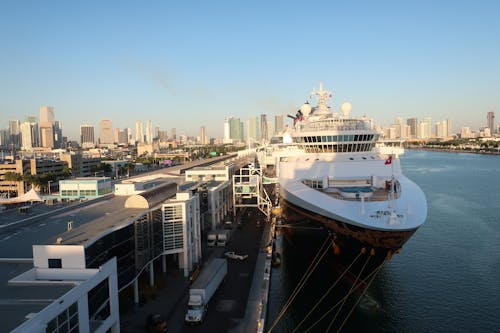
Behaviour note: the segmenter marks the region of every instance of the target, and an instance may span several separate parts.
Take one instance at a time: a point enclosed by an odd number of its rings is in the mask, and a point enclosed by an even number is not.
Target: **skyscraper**
[[[417,136],[417,124],[418,126],[417,118],[408,118],[407,120],[407,124],[409,127],[409,137],[412,138],[416,138]]]
[[[54,108],[51,106],[41,106],[40,109],[40,143],[41,147],[50,148],[54,148]]]
[[[144,143],[143,125],[141,121],[136,121],[136,125],[135,138],[136,143]]]
[[[279,114],[275,115],[275,120],[274,133],[277,134],[281,133],[283,131],[284,127],[284,119],[283,114]]]
[[[54,122],[54,108],[51,106],[44,106],[40,107],[40,123],[48,123],[53,124]]]
[[[241,122],[239,118],[230,117],[228,121],[229,121],[230,133],[230,138],[232,141],[232,143],[236,143],[243,142],[243,127]]]
[[[229,118],[225,118],[224,122],[223,135],[223,143],[226,144],[231,143],[230,131],[230,127]]]
[[[420,123],[419,138],[426,139],[431,138],[432,131],[431,122],[431,117],[424,117],[422,121]]]
[[[61,121],[55,120],[53,125],[54,141],[54,147],[57,148],[62,148],[63,142],[62,129],[62,125]]]
[[[260,138],[262,143],[264,143],[268,142],[269,139],[268,134],[268,129],[267,118],[266,114],[261,114],[260,131],[261,138],[260,136]]]
[[[94,133],[94,127],[91,125],[81,125],[80,128],[80,134],[81,144],[82,148],[92,148],[95,146]]]
[[[145,141],[147,143],[152,143],[153,139],[153,127],[151,119],[146,122],[146,126]]]
[[[161,142],[167,142],[168,140],[168,135],[167,130],[159,130],[158,133],[158,137]]]
[[[12,120],[10,121],[9,122],[9,143],[11,146],[11,148],[19,148],[21,145],[20,123],[20,121],[18,120]]]
[[[201,145],[205,145],[207,142],[206,138],[205,127],[203,126],[201,126],[200,131],[200,143]]]
[[[259,141],[259,123],[258,118],[259,117],[255,116],[251,117],[246,120],[246,130],[247,136],[246,138],[247,144],[253,144]]]
[[[177,128],[172,128],[171,131],[172,140],[175,141],[177,140],[176,129]]]
[[[495,116],[493,111],[491,111],[487,113],[487,127],[491,129],[490,130],[491,135],[494,135],[495,133],[495,129],[494,120]]]
[[[21,140],[21,148],[24,150],[30,150],[33,148],[32,141],[32,136],[31,123],[29,122],[24,122],[20,124]]]
[[[37,117],[35,116],[27,116],[25,121],[30,123],[31,137],[31,146],[34,147],[39,147],[40,145],[39,141],[40,143],[39,125],[37,121]]]
[[[112,121],[108,119],[104,119],[100,121],[100,128],[99,143],[102,144],[113,144],[114,142],[114,135],[113,130]]]

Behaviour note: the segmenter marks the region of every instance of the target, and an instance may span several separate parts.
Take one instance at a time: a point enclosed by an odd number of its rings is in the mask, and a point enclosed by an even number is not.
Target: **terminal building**
[[[110,193],[113,191],[111,179],[108,177],[90,177],[88,178],[82,178],[59,180],[60,198],[62,200],[93,199]]]
[[[138,279],[143,276],[152,288],[155,283],[155,270],[167,273],[167,263],[176,265],[183,276],[187,278],[202,261],[202,251],[203,225],[208,229],[217,228],[232,211],[232,176],[235,166],[223,166],[188,170],[183,181],[163,177],[149,178],[132,182],[133,190],[127,195],[115,195],[99,204],[104,213],[92,220],[72,228],[58,235],[54,244],[33,245],[33,260],[0,259],[0,286],[1,298],[9,302],[0,302],[0,317],[10,319],[0,324],[0,331],[27,332],[119,332],[119,308],[123,298],[138,305],[142,289]],[[99,194],[100,178],[94,178],[91,185],[93,193]],[[96,214],[97,209],[91,209],[88,214]],[[212,176],[226,174],[222,179]],[[71,190],[62,186],[61,190]]]

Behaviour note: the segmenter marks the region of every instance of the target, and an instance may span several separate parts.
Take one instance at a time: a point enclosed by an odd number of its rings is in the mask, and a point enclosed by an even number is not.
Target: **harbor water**
[[[344,325],[342,315],[334,319],[334,310],[323,317],[332,307],[339,293],[345,292],[341,287],[334,290],[306,321],[301,321],[326,292],[339,274],[329,265],[320,265],[285,313],[275,325],[272,332],[323,332],[341,327],[343,332],[500,332],[500,156],[408,150],[401,158],[403,172],[420,186],[426,194],[429,209],[427,221],[413,236],[403,248],[379,273],[367,293],[371,302],[362,302],[356,308],[353,301],[345,303],[344,310],[353,307],[353,312]],[[268,327],[275,321],[309,264],[300,248],[295,248],[284,239],[280,239],[283,253],[281,266],[273,269],[271,279],[270,303],[268,315]]]

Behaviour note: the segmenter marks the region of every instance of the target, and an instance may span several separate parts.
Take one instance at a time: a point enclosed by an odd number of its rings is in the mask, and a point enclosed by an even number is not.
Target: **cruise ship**
[[[294,125],[286,130],[281,144],[273,152],[276,163],[275,172],[279,182],[280,206],[283,210],[284,229],[297,246],[313,249],[322,243],[321,239],[329,239],[331,247],[343,267],[347,267],[357,260],[357,271],[351,276],[368,277],[371,272],[383,266],[405,243],[426,220],[427,208],[426,198],[422,190],[402,173],[400,157],[404,152],[403,147],[379,146],[379,134],[365,117],[357,118],[351,117],[351,103],[343,103],[338,112],[332,112],[327,102],[333,94],[320,84],[320,88],[312,91],[317,100],[316,106],[305,103],[293,118]]]

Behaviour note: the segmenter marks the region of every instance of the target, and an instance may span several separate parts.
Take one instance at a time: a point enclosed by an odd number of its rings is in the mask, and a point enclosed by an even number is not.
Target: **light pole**
[[[50,180],[48,182],[48,194],[51,195],[51,187],[50,184],[54,181]]]

